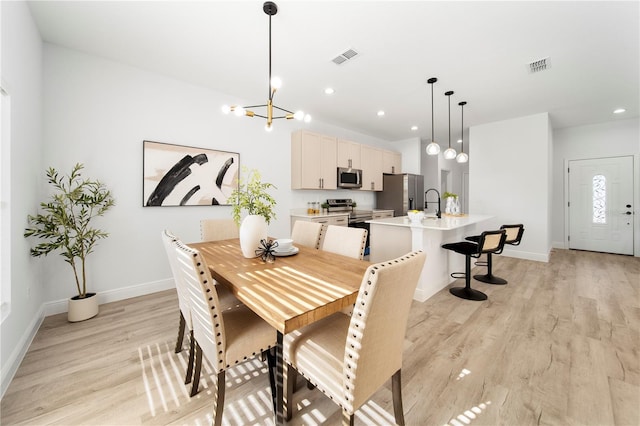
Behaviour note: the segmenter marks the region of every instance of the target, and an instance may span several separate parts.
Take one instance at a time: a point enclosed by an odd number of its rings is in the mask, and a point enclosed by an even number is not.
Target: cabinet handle
[[[392,173],[395,174],[395,166],[392,166]]]
[[[371,190],[374,190],[375,188],[373,180],[371,183]]]
[[[319,178],[319,189],[323,188],[322,187],[322,178]]]
[[[348,167],[351,168],[352,168],[352,159],[348,159]]]

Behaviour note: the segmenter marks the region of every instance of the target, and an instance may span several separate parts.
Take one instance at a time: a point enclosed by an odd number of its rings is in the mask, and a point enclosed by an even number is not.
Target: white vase
[[[85,298],[79,298],[75,296],[69,299],[68,306],[68,322],[77,322],[92,318],[97,315],[99,311],[98,296],[94,293],[87,293]]]
[[[445,210],[445,214],[451,214],[453,213],[454,205],[454,201],[455,201],[454,197],[447,197],[446,199]]]
[[[239,235],[241,249],[244,257],[249,258],[257,257],[255,252],[260,246],[260,240],[267,238],[267,224],[264,217],[260,215],[248,215],[243,220],[240,226]]]

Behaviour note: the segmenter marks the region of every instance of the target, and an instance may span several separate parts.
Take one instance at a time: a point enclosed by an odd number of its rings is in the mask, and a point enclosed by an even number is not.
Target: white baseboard
[[[566,249],[567,247],[564,241],[555,241],[557,242],[552,242],[552,248],[559,249]]]
[[[501,256],[523,259],[527,260],[538,261],[548,263],[550,257],[550,253],[527,252],[510,249],[505,246],[504,250]]]
[[[43,306],[41,306],[31,322],[25,333],[5,363],[1,366],[1,388],[0,399],[3,397],[18,369],[28,349],[45,317],[43,311]]]
[[[172,278],[163,280],[126,287],[102,292],[98,292],[98,296],[99,304],[107,303],[127,299],[174,288],[176,287]],[[48,316],[66,312],[68,311],[68,299],[63,299],[57,301],[47,302],[43,305],[44,309],[44,316]]]
[[[23,336],[7,361],[1,368],[1,389],[0,398],[3,397],[11,382],[30,345],[45,317],[52,315],[63,313],[68,311],[68,299],[43,303]],[[158,281],[146,283],[98,293],[99,301],[100,304],[107,303],[144,295],[175,288],[174,279],[166,279]]]

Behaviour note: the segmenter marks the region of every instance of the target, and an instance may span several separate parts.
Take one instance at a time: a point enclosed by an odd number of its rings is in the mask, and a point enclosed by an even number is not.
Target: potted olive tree
[[[266,190],[276,188],[273,184],[262,182],[260,172],[254,169],[248,172],[248,176],[246,180],[240,179],[239,187],[232,192],[227,201],[233,206],[233,217],[235,221],[239,226],[240,243],[243,255],[248,258],[252,258],[257,256],[255,252],[260,246],[260,241],[267,238],[267,228],[270,221],[276,217],[274,210],[276,203],[275,199]],[[247,214],[241,222],[241,215],[242,211],[246,211]]]
[[[55,190],[48,201],[40,203],[41,212],[34,216],[28,215],[28,226],[23,233],[25,237],[36,237],[42,241],[30,250],[31,257],[39,257],[57,251],[71,267],[74,274],[77,294],[69,299],[68,320],[72,322],[85,320],[98,314],[98,304],[96,294],[87,291],[86,264],[87,257],[93,250],[98,241],[107,237],[108,233],[90,226],[94,217],[104,215],[115,203],[110,191],[101,182],[82,178],[81,172],[84,167],[82,163],[77,163],[68,176],[62,176],[51,166],[46,173],[48,182]]]

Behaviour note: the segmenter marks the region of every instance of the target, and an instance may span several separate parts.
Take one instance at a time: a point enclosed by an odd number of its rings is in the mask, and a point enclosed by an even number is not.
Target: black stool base
[[[464,299],[478,301],[486,300],[488,296],[484,293],[474,289],[466,287],[454,287],[449,290],[451,294]]]
[[[501,278],[493,275],[487,274],[483,275],[474,275],[473,277],[474,279],[487,284],[500,285],[505,285],[507,284],[507,280]]]

